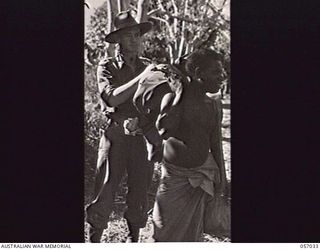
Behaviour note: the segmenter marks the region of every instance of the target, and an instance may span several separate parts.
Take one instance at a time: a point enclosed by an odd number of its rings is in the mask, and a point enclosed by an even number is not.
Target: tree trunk
[[[182,21],[181,34],[181,38],[179,48],[178,55],[176,59],[176,60],[180,58],[182,55],[186,46],[187,42],[185,40],[186,33],[185,35],[186,27],[186,22],[184,21]],[[185,7],[184,5],[184,16],[187,16],[188,12],[188,0],[185,0],[184,3]]]
[[[111,32],[113,27],[112,28],[113,24],[112,26],[113,22],[113,18],[112,11],[111,3],[110,1],[112,0],[108,0],[106,1],[107,17],[107,25],[106,29],[107,33],[110,33]]]
[[[122,11],[122,7],[121,0],[117,0],[118,10],[118,12],[121,12]]]
[[[118,12],[125,11],[127,11],[129,8],[130,4],[130,0],[117,0]]]
[[[112,0],[107,0],[106,6],[107,10],[107,19],[108,17],[107,24],[107,34],[108,34],[114,30],[114,26],[113,22],[115,17],[118,12],[118,5],[116,1]],[[114,55],[115,45],[113,44],[108,44],[107,47],[107,52],[105,56],[109,57]]]
[[[137,4],[137,12],[136,21],[139,23],[147,21],[147,17],[149,2],[149,0],[139,0]]]

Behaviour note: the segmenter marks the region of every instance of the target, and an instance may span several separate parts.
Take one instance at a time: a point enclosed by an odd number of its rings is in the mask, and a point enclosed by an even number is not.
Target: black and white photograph
[[[85,27],[84,42],[84,96],[85,156],[84,177],[85,243],[143,242],[231,242],[231,133],[230,98],[231,94],[230,49],[230,0],[86,0],[84,4]]]

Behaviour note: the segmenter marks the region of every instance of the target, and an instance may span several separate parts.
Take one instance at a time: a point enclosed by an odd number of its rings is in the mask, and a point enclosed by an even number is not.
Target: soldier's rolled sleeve
[[[112,82],[112,75],[106,64],[100,64],[97,69],[97,76],[98,88],[101,99],[104,101],[107,106],[111,106],[108,104],[108,100],[110,96],[115,88],[115,87]]]

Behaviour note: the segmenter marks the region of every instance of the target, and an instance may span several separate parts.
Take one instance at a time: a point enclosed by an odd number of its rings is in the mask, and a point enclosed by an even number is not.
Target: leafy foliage
[[[154,30],[145,35],[144,48],[145,48],[144,55],[158,62],[173,62],[183,55],[191,52],[198,47],[209,47],[222,53],[227,59],[230,55],[230,38],[229,29],[230,23],[228,15],[224,14],[228,1],[222,0],[149,0],[148,15],[148,21],[152,22],[154,26]],[[112,56],[114,48],[105,42],[104,39],[109,31],[110,14],[113,19],[117,6],[113,5],[115,1],[111,1],[111,5],[107,0],[101,7],[97,8],[93,16],[92,15],[86,36],[85,41],[89,48],[89,56],[93,63],[97,63],[101,57],[105,56],[106,51]],[[138,0],[132,0],[128,2],[134,16],[138,11],[136,7]]]

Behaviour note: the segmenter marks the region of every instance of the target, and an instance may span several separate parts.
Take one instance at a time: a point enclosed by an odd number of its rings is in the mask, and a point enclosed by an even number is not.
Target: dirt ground
[[[127,237],[128,231],[125,219],[123,219],[123,213],[125,209],[125,202],[124,204],[126,188],[124,187],[119,193],[115,202],[114,211],[111,215],[109,222],[108,229],[104,230],[102,238],[102,243],[114,243],[125,242]],[[223,145],[225,164],[227,173],[227,177],[230,182],[231,180],[231,168],[230,164],[231,160],[231,151],[230,144],[231,136],[230,129],[231,125],[230,120],[231,120],[230,113],[230,99],[227,95],[223,101],[223,118],[222,125]],[[150,213],[146,227],[140,230],[140,242],[152,242],[151,238],[153,230],[152,218]],[[222,242],[230,242],[230,238],[218,238],[213,235],[203,234],[203,242],[213,242],[217,243]],[[86,190],[85,195],[86,193],[85,201],[87,205],[89,199],[90,193],[90,179],[92,179],[92,169],[86,172],[85,180],[88,182],[85,184]],[[153,196],[157,187],[157,182],[159,175],[159,167],[156,166],[154,179],[154,183],[151,188],[150,195]],[[88,233],[89,225],[85,222],[85,242],[89,242]]]

